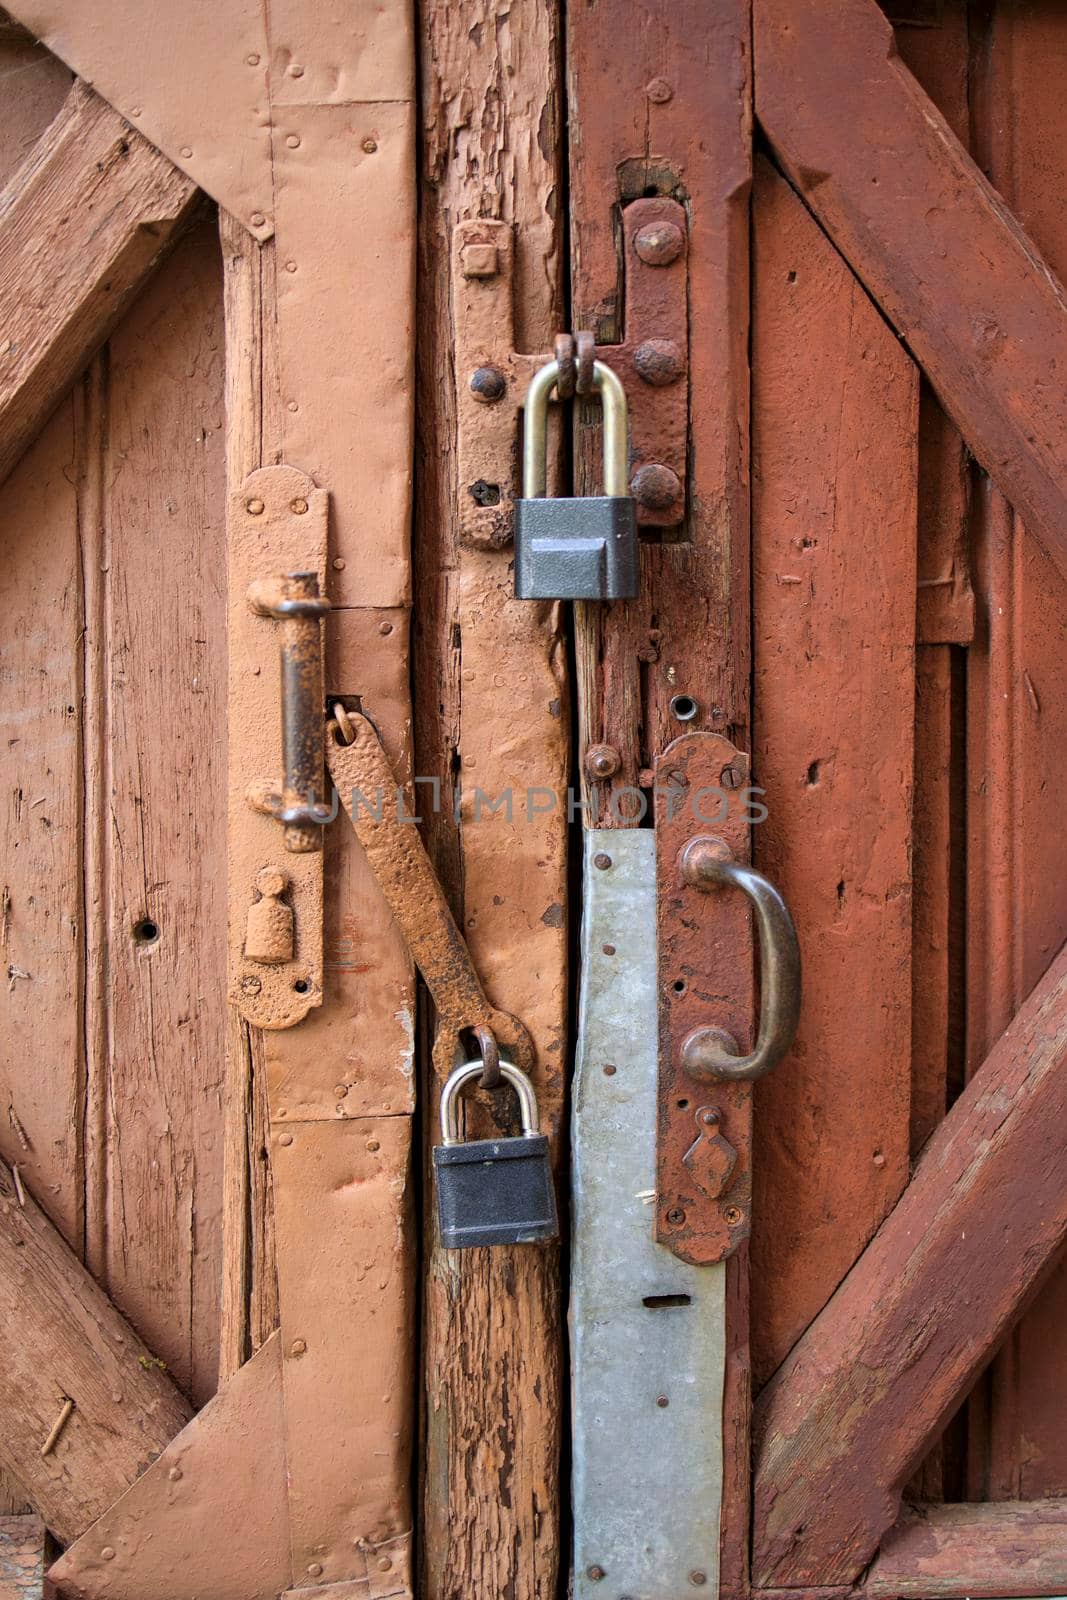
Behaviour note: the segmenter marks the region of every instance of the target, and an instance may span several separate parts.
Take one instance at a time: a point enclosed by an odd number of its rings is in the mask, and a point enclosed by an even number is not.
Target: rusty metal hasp
[[[469,545],[500,549],[512,538],[514,502],[518,493],[518,420],[536,374],[554,359],[561,365],[555,392],[563,400],[592,394],[594,362],[609,369],[625,388],[629,411],[629,440],[621,488],[604,494],[633,496],[638,528],[675,528],[685,520],[688,450],[688,226],[685,208],[673,199],[656,195],[632,201],[619,212],[624,264],[625,335],[622,344],[596,345],[589,331],[559,337],[555,351],[521,353],[514,350],[514,281],[515,231],[509,223],[487,219],[468,219],[454,229],[452,249],[452,297],[456,332],[458,508],[461,537]],[[548,495],[558,491],[550,480]]]

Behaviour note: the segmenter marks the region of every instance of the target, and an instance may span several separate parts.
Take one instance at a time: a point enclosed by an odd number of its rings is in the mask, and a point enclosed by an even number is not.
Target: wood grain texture
[[[965,1594],[974,1600],[1020,1593],[1034,1596],[1063,1594],[1067,1585],[1067,1502],[1060,1500],[990,1504],[946,1504],[909,1508],[886,1538],[863,1586],[863,1594],[873,1600],[936,1600]]]
[[[766,1380],[842,1279],[902,1190],[909,1174],[911,949],[910,836],[913,769],[917,374],[905,352],[788,185],[761,161],[756,176],[753,351],[754,459],[755,780],[765,791],[768,819],[754,830],[755,861],[787,898],[798,928],[805,970],[802,1019],[793,1051],[756,1091],[753,1340],[757,1382]]]
[[[974,528],[980,627],[968,660],[969,816],[967,1071],[973,1071],[996,1034],[1046,968],[1067,933],[1061,794],[1067,779],[1067,581],[1030,536],[1034,528],[983,482],[976,496]],[[1061,8],[1042,3],[1018,8],[1002,5],[971,19],[971,95],[975,155],[1055,273],[1067,274],[1067,225],[1061,201],[1067,166],[1062,134],[1067,75],[1067,31]],[[1064,1428],[1067,1360],[1059,1333],[1067,1307],[1067,1274],[1061,1269],[1008,1339],[1003,1352],[979,1385],[968,1414],[970,1445],[968,1496],[1028,1500],[1067,1493],[1067,1432]]]
[[[33,1200],[19,1193],[9,1167],[0,1163],[0,1316],[5,1334],[0,1346],[0,1368],[4,1397],[4,1425],[0,1432],[0,1460],[14,1474],[53,1533],[64,1542],[78,1536],[133,1480],[185,1423],[190,1411],[157,1357],[144,1345],[92,1279]],[[74,1410],[48,1455],[41,1453],[66,1399],[74,1401]]]
[[[519,351],[547,350],[562,321],[559,8],[554,0],[538,0],[518,13],[499,0],[423,1],[419,13],[423,106],[418,324],[420,432],[417,449],[416,572],[418,626],[415,664],[418,771],[442,781],[443,805],[426,823],[427,845],[492,1004],[522,1017],[535,1040],[541,1123],[557,1150],[564,1101],[566,992],[566,787],[568,707],[560,606],[515,602],[509,552],[472,550],[461,543],[454,456],[455,384],[449,269],[452,228],[464,218],[486,216],[515,224],[515,339]],[[547,1600],[555,1595],[560,1559],[560,1447],[563,1327],[556,1246],[450,1253],[440,1249],[430,1218],[425,1273],[423,1524],[421,1593],[434,1600],[471,1592],[506,1592],[517,1600]],[[509,788],[516,795],[512,818],[490,812],[476,791],[493,798]],[[555,808],[526,816],[527,786],[555,794]],[[427,1144],[437,1142],[437,1084],[430,1082],[426,1099]],[[487,1118],[472,1102],[471,1127]]]
[[[1067,1101],[1067,948],[1057,958],[927,1145],[910,1186],[833,1299],[802,1337],[760,1399],[756,1417],[757,1457],[754,1564],[757,1582],[782,1586],[854,1581],[896,1518],[902,1486],[1057,1254],[1067,1229],[1067,1154],[1062,1137]]]
[[[97,944],[91,946],[86,1025],[91,1042],[87,1104],[89,1152],[89,1262],[101,1281],[186,1391],[200,1403],[215,1391],[218,1355],[224,1009],[219,974],[225,962],[224,775],[219,737],[224,699],[224,484],[220,268],[211,228],[192,232],[110,342],[106,374],[84,446],[90,479],[80,502],[82,534],[101,587],[87,614],[87,671],[96,692],[87,706],[87,825],[100,831],[88,883]]]
[[[757,116],[786,172],[918,360],[977,458],[1014,502],[1062,572],[1067,568],[1067,466],[1059,368],[1067,361],[1067,303],[1062,289],[1035,246],[896,55],[892,30],[873,0],[847,0],[829,9],[814,0],[760,0],[755,9]],[[955,263],[966,258],[969,271],[958,273]]]
[[[0,478],[5,476],[150,275],[193,207],[197,188],[84,85],[76,83],[54,122],[0,194],[0,316],[6,329],[18,328],[18,338],[7,336],[0,362]]]

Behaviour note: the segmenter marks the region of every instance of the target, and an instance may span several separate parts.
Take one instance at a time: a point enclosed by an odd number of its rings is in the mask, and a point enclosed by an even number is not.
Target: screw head
[[[323,1568],[320,1562],[310,1562],[306,1569],[309,1576],[319,1578],[323,1572]]]
[[[293,1357],[299,1357],[306,1353],[307,1345],[305,1340],[301,1338],[297,1338],[292,1341],[290,1348],[290,1355]]]
[[[245,509],[248,514],[254,516],[261,515],[265,509],[265,505],[262,499],[256,498],[251,498],[246,501]]]
[[[743,1213],[737,1206],[730,1206],[725,1208],[723,1213],[724,1219],[729,1226],[735,1226],[743,1220]]]
[[[615,1064],[609,1063],[610,1064],[605,1064],[602,1070],[604,1076],[613,1076],[617,1073],[617,1068]]]
[[[610,868],[612,864],[612,858],[607,854],[602,852],[594,855],[593,864],[598,870],[606,870]]]
[[[281,1134],[278,1141],[281,1146],[287,1147],[292,1145],[293,1141],[293,1134],[286,1132]]]
[[[593,1581],[600,1581],[606,1576],[605,1569],[595,1563],[586,1568],[586,1576]]]
[[[607,744],[594,744],[587,749],[584,764],[589,777],[601,780],[608,779],[620,769],[621,759],[618,749]]]
[[[168,1472],[168,1479],[173,1482],[181,1481],[183,1474],[181,1468],[177,1466],[172,1466]]]
[[[685,1220],[685,1212],[682,1208],[676,1207],[672,1207],[666,1214],[666,1219],[671,1226],[681,1226]]]
[[[682,252],[685,244],[685,235],[677,224],[667,221],[645,224],[639,229],[634,237],[634,247],[639,258],[649,266],[665,266],[674,262]]]
[[[656,1399],[656,1403],[657,1407],[664,1409],[669,1406],[669,1398],[665,1395],[659,1395]]]
[[[673,89],[669,82],[661,77],[655,77],[646,85],[645,92],[650,101],[656,104],[665,104],[673,98]]]
[[[651,338],[639,345],[634,353],[634,366],[640,377],[651,386],[660,387],[667,386],[681,379],[685,369],[685,359],[679,346],[673,339]]]
[[[734,763],[730,763],[723,768],[720,774],[720,781],[723,788],[731,791],[739,789],[744,781],[744,773],[741,767]]]
[[[367,137],[362,142],[361,147],[365,154],[372,154],[376,152],[378,148],[377,141],[372,137]]]
[[[257,995],[261,992],[262,984],[260,979],[253,975],[247,975],[242,979],[241,986],[242,992],[251,996]]]
[[[503,398],[507,390],[507,382],[503,373],[497,368],[490,366],[476,368],[470,379],[469,388],[473,397],[481,403],[490,404],[497,402]]]
[[[700,1570],[695,1570],[689,1573],[689,1582],[695,1586],[702,1586],[706,1584],[707,1580],[707,1576],[705,1572]]]
[[[116,1554],[115,1549],[110,1546],[104,1546],[101,1551],[101,1555],[102,1559],[109,1561],[114,1559]]]
[[[304,515],[308,510],[308,501],[302,497],[298,497],[290,502],[290,509],[293,514],[298,515]]]
[[[681,496],[682,486],[678,475],[669,467],[660,463],[646,463],[639,468],[631,481],[631,492],[640,505],[650,510],[667,511],[677,503]]]

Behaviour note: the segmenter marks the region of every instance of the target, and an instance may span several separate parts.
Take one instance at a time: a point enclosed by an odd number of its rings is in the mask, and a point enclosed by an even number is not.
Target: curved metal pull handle
[[[795,925],[783,898],[767,878],[752,867],[735,861],[723,840],[704,835],[690,840],[678,857],[683,879],[694,888],[737,887],[749,896],[755,910],[760,950],[761,1011],[756,1046],[749,1055],[739,1056],[731,1038],[723,1029],[708,1027],[695,1028],[681,1044],[681,1062],[687,1073],[695,1078],[722,1081],[752,1081],[770,1072],[790,1047],[797,1028],[801,997],[801,960]]]

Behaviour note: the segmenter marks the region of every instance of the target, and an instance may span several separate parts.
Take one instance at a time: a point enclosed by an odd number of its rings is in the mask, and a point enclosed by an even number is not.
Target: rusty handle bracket
[[[284,825],[286,850],[298,853],[322,849],[322,827],[332,819],[333,812],[323,801],[324,773],[324,680],[322,619],[331,607],[328,599],[320,595],[318,574],[313,572],[297,572],[253,583],[247,596],[254,613],[284,622],[280,653],[282,740],[285,772],[281,795],[268,791],[257,803]]]
[[[750,1053],[741,1054],[731,1035],[721,1028],[705,1026],[693,1029],[682,1042],[680,1054],[685,1071],[694,1079],[721,1082],[755,1081],[773,1069],[790,1048],[798,1026],[801,998],[801,958],[795,927],[786,904],[773,884],[761,873],[745,863],[734,860],[727,844],[716,837],[701,835],[690,840],[683,849],[678,862],[683,880],[703,892],[719,887],[741,889],[753,904],[759,936],[761,1009],[756,1046]]]

